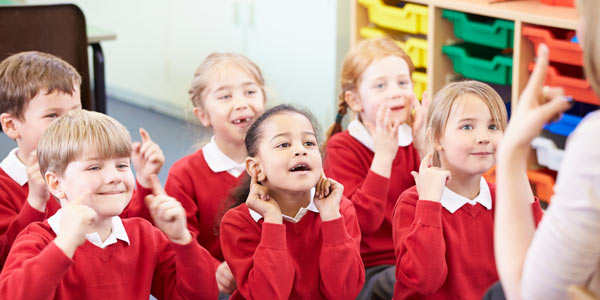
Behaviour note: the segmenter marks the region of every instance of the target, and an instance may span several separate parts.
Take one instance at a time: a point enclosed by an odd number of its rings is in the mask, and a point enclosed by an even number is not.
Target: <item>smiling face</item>
[[[413,94],[413,87],[411,79],[409,66],[405,60],[398,56],[388,56],[376,61],[375,61],[365,70],[361,76],[360,82],[357,93],[351,92],[348,103],[349,107],[360,114],[361,120],[375,125],[377,112],[381,105],[386,105],[393,112],[390,116],[393,120],[397,120],[403,123],[407,121],[410,113],[411,102],[410,98]]]
[[[264,122],[257,156],[253,158],[256,162],[261,174],[258,179],[270,190],[293,192],[306,192],[316,185],[322,173],[322,161],[312,123],[304,115],[294,112],[282,112],[271,116]]]
[[[223,69],[211,84],[207,87],[206,96],[203,97],[201,107],[195,107],[194,112],[199,121],[206,127],[211,127],[213,131],[218,143],[227,143],[236,145],[243,144],[244,137],[248,128],[255,118],[259,116],[264,112],[265,96],[262,89],[250,75],[239,68],[223,65]]]
[[[442,168],[450,170],[452,173],[470,175],[474,176],[482,174],[491,168],[495,163],[495,155],[497,147],[503,135],[500,124],[496,124],[490,110],[484,101],[479,97],[470,93],[465,93],[453,103],[448,120],[446,124],[444,132],[436,147],[440,155],[440,159]]]
[[[134,177],[130,167],[130,162],[129,157],[111,158],[100,158],[96,151],[86,151],[85,155],[69,163],[62,175],[51,172],[47,172],[46,177],[50,190],[55,196],[63,201],[77,201],[94,209],[100,218],[108,218],[120,215],[129,202],[131,198],[135,185]]]

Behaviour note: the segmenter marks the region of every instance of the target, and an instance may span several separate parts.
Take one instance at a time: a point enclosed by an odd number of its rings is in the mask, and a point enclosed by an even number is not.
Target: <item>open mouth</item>
[[[300,163],[296,165],[289,169],[290,172],[297,172],[306,171],[310,171],[311,169],[309,165],[304,163]]]
[[[243,117],[235,119],[231,122],[231,123],[235,125],[246,125],[250,124],[253,119],[252,117]]]

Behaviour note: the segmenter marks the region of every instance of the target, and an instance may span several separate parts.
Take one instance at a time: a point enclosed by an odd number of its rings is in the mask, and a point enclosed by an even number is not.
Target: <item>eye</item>
[[[497,125],[496,124],[492,124],[488,126],[488,129],[491,130],[495,131],[499,129]]]
[[[464,125],[461,127],[461,130],[472,130],[473,128],[473,126],[468,124]]]
[[[375,89],[381,89],[385,87],[385,83],[377,83],[372,87]]]
[[[308,141],[303,144],[308,147],[316,146],[316,142],[310,141]]]
[[[57,118],[58,116],[58,114],[54,113],[50,113],[52,114],[45,115],[44,118]]]
[[[286,148],[290,146],[290,143],[286,142],[282,142],[284,143],[277,144],[276,148]]]
[[[229,94],[225,94],[227,95],[222,95],[217,97],[218,100],[227,100],[231,98],[231,95]]]
[[[251,96],[257,93],[257,91],[255,90],[248,90],[244,93],[246,93],[246,95]]]
[[[401,86],[405,86],[410,85],[411,82],[408,80],[402,80],[397,83]]]
[[[118,165],[117,163],[117,168],[120,169],[127,169],[129,168],[129,164],[127,163],[119,163]]]
[[[88,166],[90,167],[86,168],[86,170],[91,171],[95,171],[100,170],[100,167],[98,165],[94,165],[92,166]]]

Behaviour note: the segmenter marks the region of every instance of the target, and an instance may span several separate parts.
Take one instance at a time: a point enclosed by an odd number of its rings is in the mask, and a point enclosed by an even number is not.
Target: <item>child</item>
[[[245,162],[246,170],[251,178],[239,186],[234,199],[238,204],[245,202],[227,212],[221,222],[221,243],[224,255],[238,283],[238,288],[230,299],[353,299],[358,293],[364,281],[364,269],[359,252],[360,231],[352,203],[342,195],[344,186],[330,179],[322,178],[321,158],[315,133],[318,132],[313,118],[310,114],[286,105],[279,105],[267,111],[252,124],[244,140],[249,156]]]
[[[431,153],[423,158],[418,172],[412,172],[417,184],[400,195],[393,213],[394,244],[396,255],[396,281],[393,299],[481,299],[486,289],[498,279],[494,260],[493,237],[493,226],[495,186],[486,182],[482,175],[495,164],[495,153],[507,123],[507,113],[502,99],[489,85],[475,81],[464,81],[450,84],[442,89],[434,98],[429,109],[427,119],[427,135]],[[538,202],[531,197],[531,207],[537,223],[543,214]]]
[[[4,263],[13,242],[20,231],[32,222],[41,221],[54,214],[61,206],[50,195],[39,169],[35,152],[39,138],[52,121],[69,111],[81,108],[80,91],[81,77],[71,65],[57,57],[44,53],[30,51],[12,55],[0,63],[0,120],[4,134],[16,141],[18,147],[12,150],[0,164],[0,269]],[[150,187],[149,176],[158,173],[164,161],[164,157],[159,147],[151,141],[146,132],[141,130],[143,146],[135,142],[133,159],[138,175],[140,193],[136,193],[136,199],[128,209],[128,215],[135,215],[142,212],[143,196],[151,192],[143,187]]]
[[[114,119],[103,114],[75,109],[52,123],[41,138],[38,148],[38,161],[49,190],[61,203],[62,208],[47,221],[34,223],[23,230],[14,243],[0,278],[0,298],[7,299],[149,299],[150,294],[160,299],[170,298],[185,299],[216,299],[217,288],[210,262],[210,254],[195,242],[187,229],[184,210],[177,200],[166,195],[156,176],[152,177],[152,195],[148,195],[145,200],[157,229],[144,219],[134,218],[121,220],[118,216],[130,201],[135,184],[129,161],[132,151],[130,136],[126,129]]]
[[[345,56],[341,77],[341,91],[339,99],[339,111],[334,125],[330,130],[330,138],[327,143],[325,159],[325,174],[339,181],[345,188],[345,196],[352,200],[357,213],[362,234],[361,255],[366,268],[366,283],[358,299],[370,299],[377,297],[388,299],[392,298],[394,277],[393,272],[395,260],[392,239],[391,213],[398,196],[406,189],[415,184],[410,172],[418,169],[419,157],[416,146],[413,142],[413,135],[420,136],[426,104],[421,108],[413,92],[411,77],[414,68],[410,59],[392,40],[386,38],[363,40]],[[341,120],[348,108],[356,113],[358,118],[350,122],[346,131],[337,134],[341,129]],[[414,104],[416,112],[413,127],[409,126],[411,119],[411,108]]]
[[[266,99],[264,89],[264,80],[260,70],[255,64],[241,54],[213,53],[196,70],[190,91],[195,115],[202,125],[212,128],[214,134],[209,143],[200,150],[179,160],[170,169],[165,188],[168,194],[181,202],[186,211],[189,230],[195,235],[198,242],[212,254],[220,292],[230,295],[236,287],[236,283],[223,257],[219,240],[217,222],[224,207],[224,201],[232,188],[238,184],[244,171],[243,161],[247,155],[244,143],[245,132],[255,118],[263,113]]]

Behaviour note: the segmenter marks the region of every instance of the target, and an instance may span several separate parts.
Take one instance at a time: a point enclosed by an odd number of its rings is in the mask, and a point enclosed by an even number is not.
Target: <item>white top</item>
[[[19,148],[13,148],[10,152],[4,159],[0,164],[0,168],[10,177],[21,186],[28,182],[27,166],[19,160],[16,154]]]
[[[311,199],[309,204],[306,208],[302,207],[298,212],[295,217],[291,217],[284,214],[282,214],[283,220],[285,220],[292,223],[298,223],[307,212],[310,211],[317,213],[319,213],[318,209],[317,208],[314,203],[314,200],[315,188],[311,188]],[[264,217],[257,212],[249,208],[248,208],[251,216],[255,222],[259,223],[257,222]]]
[[[480,191],[476,198],[472,200],[462,196],[454,192],[447,187],[445,187],[441,200],[441,205],[447,210],[452,214],[466,204],[475,205],[478,203],[484,206],[487,210],[491,210],[492,206],[492,202],[491,195],[488,184],[482,176],[480,183]]]
[[[213,135],[209,143],[205,145],[202,149],[205,160],[212,171],[216,173],[226,171],[233,176],[237,177],[245,171],[245,163],[239,163],[239,164],[230,158],[220,150],[215,141],[215,137]]]
[[[585,118],[569,137],[550,205],[538,227],[527,254],[522,276],[522,291],[523,299],[568,299],[566,292],[569,285],[582,285],[600,296],[600,151],[598,142],[600,138],[600,112],[593,112]]]
[[[370,150],[374,152],[374,141],[369,132],[361,122],[355,119],[349,123],[347,127],[349,134]],[[405,123],[400,125],[398,129],[398,145],[403,147],[407,146],[411,144],[413,140],[412,132],[412,128]]]
[[[122,221],[119,216],[115,216],[111,218],[112,224],[112,229],[110,234],[106,240],[103,243],[98,233],[96,232],[90,234],[86,234],[86,239],[93,244],[101,248],[104,248],[112,244],[117,243],[117,239],[121,240],[125,242],[129,245],[130,243],[128,236],[123,225]],[[57,236],[60,231],[60,222],[62,214],[62,209],[59,209],[54,215],[48,218],[48,222],[51,228]]]

